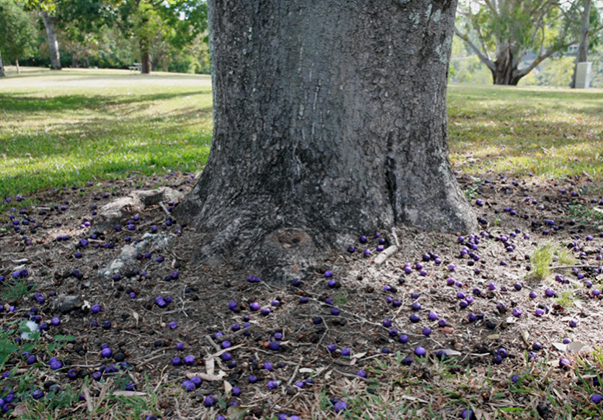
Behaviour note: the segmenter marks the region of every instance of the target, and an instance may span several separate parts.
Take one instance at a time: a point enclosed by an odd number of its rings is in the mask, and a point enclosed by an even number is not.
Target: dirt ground
[[[337,400],[347,402],[349,419],[374,411],[393,418],[431,418],[434,411],[442,418],[458,418],[467,406],[481,418],[505,418],[501,409],[518,407],[546,418],[555,418],[556,401],[576,400],[587,405],[592,390],[549,385],[575,383],[575,375],[558,367],[563,356],[572,362],[602,346],[600,284],[602,234],[597,224],[603,204],[600,190],[586,177],[553,182],[485,174],[481,180],[460,176],[483,230],[465,236],[433,234],[400,227],[394,232],[359,232],[354,252],[344,251],[326,255],[322,266],[297,284],[280,287],[266,279],[255,281],[254,274],[215,270],[191,263],[196,232],[172,219],[169,212],[176,203],[152,205],[103,231],[96,229],[96,216],[104,205],[135,190],[167,186],[185,193],[195,184],[190,175],[179,173],[148,178],[133,175],[130,179],[38,193],[35,206],[25,207],[13,196],[0,217],[0,273],[3,277],[0,322],[7,328],[28,319],[47,324],[34,351],[35,363],[31,365],[18,352],[9,357],[3,371],[17,373],[4,379],[2,396],[16,394],[12,409],[23,416],[32,390],[68,384],[87,400],[56,408],[57,418],[86,418],[94,411],[97,418],[136,418],[151,415],[165,418],[275,418],[280,412],[305,418],[333,418]],[[535,249],[548,242],[573,255],[574,263],[552,262],[553,273],[544,280],[533,278]],[[115,398],[107,397],[112,390],[128,397],[158,396],[137,414],[125,413]],[[510,392],[511,375],[525,376],[539,370],[544,373],[521,393]],[[138,244],[147,245],[136,249],[124,267],[107,268],[126,246]],[[375,264],[378,244],[388,249],[398,238],[399,249],[380,265]],[[17,391],[17,376],[36,372],[28,386]],[[180,386],[195,375],[203,382],[186,393]],[[48,349],[58,335],[71,336],[65,344]],[[19,282],[30,285],[31,290],[16,294]],[[50,367],[54,355],[64,366],[55,370]],[[166,247],[151,238],[172,238]],[[377,395],[373,410],[364,398]],[[415,356],[418,347],[426,349],[426,357]],[[109,358],[101,353],[104,347],[112,349]],[[66,296],[74,296],[74,304],[65,303]]]

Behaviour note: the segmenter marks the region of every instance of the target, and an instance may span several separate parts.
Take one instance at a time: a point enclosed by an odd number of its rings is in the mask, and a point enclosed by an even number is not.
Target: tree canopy
[[[36,37],[36,30],[27,12],[13,0],[0,0],[0,40],[0,53],[5,61],[12,62],[18,65],[19,58],[26,58],[34,52]]]
[[[543,61],[557,53],[562,53],[570,46],[578,43],[580,39],[581,14],[584,8],[582,1],[576,0],[569,1],[559,0],[464,0],[459,3],[455,32],[458,37],[465,41],[492,73],[494,84],[516,85],[520,79],[527,75]],[[597,9],[593,8],[590,21],[591,34],[598,33],[603,27]]]

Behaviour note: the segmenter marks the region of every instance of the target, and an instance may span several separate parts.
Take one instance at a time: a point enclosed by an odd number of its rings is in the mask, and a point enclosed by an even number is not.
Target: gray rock
[[[113,227],[119,224],[126,218],[132,214],[140,212],[146,207],[159,204],[159,203],[178,202],[184,197],[183,193],[168,187],[164,187],[154,190],[140,190],[132,191],[128,196],[119,198],[101,207],[94,222],[96,230],[105,230]]]
[[[78,296],[72,295],[61,295],[53,302],[53,310],[61,312],[62,314],[66,314],[74,310],[79,309],[83,306],[83,302]]]
[[[143,254],[147,252],[160,251],[167,249],[176,237],[176,235],[170,234],[154,234],[146,233],[140,242],[131,245],[127,245],[123,247],[119,255],[107,265],[98,271],[99,277],[110,278],[115,274],[123,270],[128,266],[136,263],[136,255],[140,253]]]

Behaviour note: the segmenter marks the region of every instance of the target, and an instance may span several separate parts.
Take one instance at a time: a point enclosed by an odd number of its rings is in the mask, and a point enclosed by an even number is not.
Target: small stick
[[[234,338],[247,332],[250,332],[258,328],[258,324],[252,324],[251,326],[232,333],[221,336],[222,341],[226,340],[230,340]]]
[[[340,371],[341,370],[334,369],[335,371],[344,376],[352,378],[359,379],[365,382],[371,382],[368,378],[364,378],[356,375]]]
[[[549,267],[552,269],[557,269],[576,268],[599,268],[599,265],[568,265],[564,266],[555,266]]]
[[[164,204],[160,202],[159,205],[166,214],[168,218],[171,218],[171,214],[168,211]]]
[[[206,337],[207,339],[210,343],[216,350],[216,351],[220,352],[221,350],[220,346],[214,341],[213,340],[208,334]]]
[[[392,255],[398,250],[398,246],[396,245],[392,245],[380,253],[374,260],[375,266],[379,266],[380,265],[388,258]]]
[[[290,386],[294,379],[301,364],[303,360],[303,356],[301,356],[299,361],[295,368],[293,373],[288,382],[287,385]]]

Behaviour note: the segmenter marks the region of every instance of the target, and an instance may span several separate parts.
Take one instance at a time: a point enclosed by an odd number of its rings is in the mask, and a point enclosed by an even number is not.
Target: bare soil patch
[[[96,229],[97,212],[104,205],[137,190],[167,186],[185,193],[195,184],[190,175],[179,173],[149,178],[134,175],[126,180],[41,192],[35,198],[38,205],[22,208],[17,197],[10,197],[12,208],[1,214],[0,272],[3,276],[0,321],[7,328],[29,319],[46,326],[34,351],[35,364],[17,352],[7,359],[2,398],[12,392],[16,397],[9,409],[27,413],[33,389],[49,391],[48,383],[71,386],[87,400],[56,408],[58,418],[87,418],[92,410],[98,418],[134,418],[154,415],[164,418],[216,418],[242,412],[241,418],[275,418],[280,412],[305,418],[332,418],[336,401],[347,402],[350,419],[369,412],[403,418],[458,417],[468,407],[481,418],[494,418],[507,412],[551,418],[561,413],[600,412],[588,399],[600,364],[593,355],[602,344],[600,307],[602,235],[597,225],[602,201],[588,177],[544,182],[485,173],[482,180],[458,178],[468,192],[483,230],[462,236],[426,233],[399,226],[391,232],[359,232],[354,251],[333,251],[311,275],[286,285],[248,273],[211,269],[190,262],[196,246],[196,232],[171,217],[172,202],[150,205],[102,231]],[[533,250],[547,241],[558,245],[575,256],[575,263],[564,265],[553,262],[553,274],[546,279],[531,279]],[[138,412],[126,412],[111,392],[130,390],[159,396]],[[584,383],[575,371],[558,368],[562,356],[594,375]],[[374,263],[380,245],[387,249],[398,238],[399,250],[378,267]],[[125,264],[107,275],[107,268],[127,246],[134,250]],[[189,393],[180,385],[195,375],[204,380]],[[56,335],[73,336],[75,340],[48,350]],[[20,281],[34,288],[22,297],[11,295]],[[36,372],[25,389],[15,378]],[[61,306],[66,296],[77,297],[75,307]],[[51,357],[57,357],[63,366],[59,369],[50,368]],[[151,237],[172,238],[165,248]],[[102,357],[103,347],[111,348],[110,357]],[[426,356],[415,355],[417,347],[426,349]],[[556,296],[546,297],[547,288]]]

